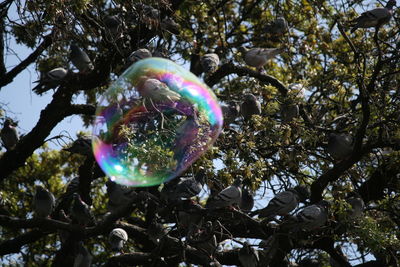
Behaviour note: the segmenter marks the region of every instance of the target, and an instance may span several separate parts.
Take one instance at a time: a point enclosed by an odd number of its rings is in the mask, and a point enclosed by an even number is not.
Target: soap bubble
[[[131,186],[152,186],[168,181],[181,174],[212,145],[220,133],[223,122],[221,109],[213,92],[193,74],[169,60],[155,57],[141,60],[130,67],[113,83],[103,96],[96,111],[96,117],[93,129],[93,147],[95,158],[105,173],[113,180],[121,184]]]

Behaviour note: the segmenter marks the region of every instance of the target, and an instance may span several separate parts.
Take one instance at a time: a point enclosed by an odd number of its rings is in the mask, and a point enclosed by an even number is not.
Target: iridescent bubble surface
[[[208,87],[193,74],[182,67],[169,60],[155,57],[141,60],[130,67],[114,82],[102,97],[97,108],[95,121],[93,129],[93,147],[95,158],[105,173],[114,181],[121,184],[131,186],[152,186],[168,181],[181,174],[212,145],[220,133],[223,123],[222,112],[215,95]]]

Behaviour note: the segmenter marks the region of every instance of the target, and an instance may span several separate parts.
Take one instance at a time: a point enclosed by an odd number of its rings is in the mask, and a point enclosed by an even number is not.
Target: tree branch
[[[49,33],[51,34],[45,36],[43,42],[38,46],[34,52],[29,55],[26,59],[21,62],[15,67],[7,73],[4,73],[6,74],[0,76],[0,89],[4,86],[12,82],[14,78],[28,66],[32,63],[41,55],[43,51],[51,45],[53,40],[53,33]]]
[[[231,74],[236,74],[240,76],[248,76],[253,77],[257,79],[266,84],[270,84],[278,89],[282,96],[286,96],[288,91],[285,85],[284,85],[277,79],[269,75],[262,74],[256,71],[250,69],[246,67],[236,66],[231,62],[230,62],[223,65],[214,73],[205,80],[206,84],[211,87],[217,83],[223,78]]]
[[[0,255],[4,255],[12,253],[19,253],[24,245],[32,243],[47,235],[47,233],[43,233],[43,231],[41,230],[33,230],[31,231],[23,234],[13,239],[5,241],[0,244]]]

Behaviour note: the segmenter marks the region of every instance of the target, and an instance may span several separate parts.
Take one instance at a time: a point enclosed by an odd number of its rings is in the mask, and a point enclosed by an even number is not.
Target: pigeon
[[[4,122],[3,128],[0,132],[1,139],[4,147],[5,147],[7,151],[14,149],[19,139],[18,134],[15,128],[15,124],[12,120],[7,118]]]
[[[285,34],[288,30],[288,24],[284,17],[279,17],[265,27],[265,31],[270,34],[275,35],[281,35]]]
[[[160,242],[160,241],[167,233],[167,232],[163,225],[159,223],[158,223],[156,219],[153,219],[147,230],[147,233],[149,238],[152,242],[156,244]]]
[[[115,15],[111,16],[107,16],[104,20],[104,24],[111,35],[113,37],[118,37],[122,29],[121,24],[121,20]]]
[[[354,219],[359,217],[362,215],[365,208],[365,205],[363,200],[360,195],[356,192],[351,192],[347,195],[346,202],[351,205],[351,209],[348,214],[349,218]]]
[[[179,182],[174,188],[174,190],[169,194],[168,198],[171,200],[175,200],[183,198],[190,198],[195,196],[199,194],[202,189],[204,184],[205,184],[205,178],[206,178],[204,169],[200,169],[197,174],[193,177],[182,179]]]
[[[38,85],[33,88],[32,90],[38,94],[41,94],[49,90],[49,89],[57,87],[63,79],[64,79],[68,72],[66,69],[59,67],[51,70],[44,75],[40,80],[34,82],[38,82]]]
[[[228,105],[221,105],[221,107],[223,115],[224,120],[224,124],[226,127],[233,123],[240,114],[240,105],[237,103],[233,101],[230,101],[226,104]]]
[[[168,17],[167,17],[163,19],[161,23],[161,28],[164,30],[176,35],[179,35],[180,33],[180,25],[173,20],[172,18]]]
[[[129,55],[128,60],[132,63],[134,63],[140,60],[147,58],[152,57],[152,53],[147,49],[145,48],[143,48],[136,50]]]
[[[70,49],[71,50],[70,55],[70,59],[74,66],[82,73],[86,73],[89,71],[93,70],[94,67],[88,55],[77,46],[75,44],[71,44]]]
[[[118,208],[126,205],[130,203],[134,195],[135,195],[134,188],[129,187],[118,184],[113,181],[109,180],[106,182],[107,192],[107,193],[109,200],[107,204],[107,208],[110,212]]]
[[[241,113],[245,121],[247,121],[251,119],[252,115],[261,115],[261,104],[253,94],[246,94],[244,97],[244,101],[242,102],[240,110],[241,110]]]
[[[219,56],[215,53],[206,53],[200,60],[201,64],[205,73],[211,73],[215,72],[218,67],[220,60],[219,61]]]
[[[355,25],[353,27],[351,30],[351,33],[355,32],[358,28],[368,28],[372,27],[379,28],[380,26],[389,22],[392,16],[393,12],[393,8],[396,4],[396,0],[389,0],[384,8],[382,7],[367,11],[363,13],[358,17],[350,22]]]
[[[293,188],[294,189],[289,189],[283,192],[276,194],[273,199],[269,202],[267,206],[259,211],[259,218],[265,218],[270,219],[278,215],[283,216],[287,215],[298,206],[299,202],[303,202],[310,197],[310,193],[309,188],[303,185],[300,185]]]
[[[337,160],[341,160],[345,159],[349,156],[351,155],[353,148],[353,144],[354,140],[352,136],[345,134],[341,134],[331,133],[329,136],[328,144],[326,149],[329,154],[335,159]]]
[[[36,189],[34,197],[34,211],[36,216],[38,217],[45,218],[49,216],[53,210],[55,206],[55,200],[54,195],[43,187],[39,185],[35,187],[37,188]]]
[[[92,260],[92,256],[90,253],[83,244],[83,242],[79,242],[78,245],[78,250],[75,258],[73,267],[90,267],[91,265]]]
[[[252,67],[256,67],[260,72],[263,70],[263,66],[267,63],[268,60],[272,59],[277,55],[283,52],[283,48],[256,48],[248,49],[244,47],[241,47],[240,50],[241,51],[243,56],[244,56],[244,60],[246,64]]]
[[[192,232],[194,228],[198,227],[198,226],[201,221],[203,217],[204,208],[200,205],[198,203],[192,202],[187,202],[186,201],[187,205],[182,207],[184,208],[178,212],[178,222],[181,229],[183,229],[186,235]]]
[[[62,149],[65,151],[67,151],[74,154],[77,154],[89,157],[93,157],[92,146],[92,142],[91,137],[84,136],[80,136],[82,137],[79,137],[74,141],[70,147]]]
[[[204,226],[196,231],[193,232],[191,236],[188,237],[188,244],[196,248],[200,251],[209,256],[212,256],[216,250],[218,246],[218,241],[217,243],[216,237],[213,230],[213,225],[211,221],[207,221]]]
[[[64,244],[65,244],[70,235],[69,231],[63,230],[58,230],[59,235],[61,243]],[[65,213],[63,209],[62,208],[59,212],[58,216],[58,220],[65,223],[70,223],[71,221]]]
[[[294,217],[294,221],[290,220],[282,223],[281,229],[287,229],[291,232],[304,231],[310,231],[315,230],[325,225],[328,219],[328,211],[330,204],[328,201],[323,200],[315,204],[308,206],[303,209]]]
[[[240,178],[237,178],[232,185],[224,189],[220,192],[214,197],[209,198],[206,205],[206,208],[209,208],[214,209],[227,207],[235,204],[238,205],[240,204],[242,197],[242,193],[241,186],[242,182]]]
[[[259,256],[257,251],[246,242],[244,242],[243,247],[239,250],[238,255],[238,257],[242,267],[257,267],[259,262]]]
[[[109,235],[109,242],[111,245],[112,251],[121,251],[124,245],[127,241],[128,239],[128,235],[126,231],[124,229],[120,228],[116,228],[112,230]]]
[[[157,79],[151,78],[147,78],[140,80],[137,86],[137,89],[141,96],[144,98],[150,99],[153,103],[165,103],[169,102],[174,104],[181,99],[180,94],[170,89],[166,84],[162,82]]]
[[[74,193],[73,198],[73,200],[70,211],[70,215],[72,219],[82,226],[86,226],[92,223],[96,223],[93,215],[90,210],[89,206],[83,201],[82,201],[80,196],[78,193]]]
[[[239,204],[239,208],[244,212],[247,213],[251,211],[254,205],[254,200],[253,196],[249,191],[248,189],[244,188],[242,191],[242,195],[241,200]]]
[[[282,123],[287,124],[293,121],[293,119],[297,118],[299,115],[299,107],[297,104],[291,103],[285,103],[281,105],[281,117]]]

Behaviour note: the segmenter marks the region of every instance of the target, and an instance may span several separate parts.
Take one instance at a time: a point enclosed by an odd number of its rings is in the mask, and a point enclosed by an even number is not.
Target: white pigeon
[[[45,218],[49,216],[53,210],[55,206],[55,200],[54,195],[43,187],[39,185],[36,188],[34,198],[34,211],[36,216],[43,218]]]
[[[131,53],[128,59],[131,63],[133,63],[146,58],[152,57],[152,54],[148,49],[144,48],[140,48],[142,49],[138,49]]]
[[[351,30],[351,34],[359,28],[366,28],[375,27],[377,28],[384,24],[388,23],[390,20],[392,16],[393,12],[393,8],[396,4],[396,0],[389,0],[386,5],[385,7],[381,7],[370,10],[363,13],[358,17],[352,21],[350,22],[354,24],[355,24]]]
[[[206,53],[201,59],[201,64],[203,68],[204,72],[209,73],[216,71],[220,62],[219,56],[215,53]]]
[[[128,235],[126,231],[124,229],[120,228],[116,228],[112,230],[109,235],[109,242],[111,245],[112,251],[121,251],[124,245],[128,240]]]
[[[91,265],[92,260],[92,256],[85,246],[84,247],[83,242],[79,242],[78,245],[78,251],[75,258],[73,267],[90,267]]]
[[[227,207],[233,205],[239,205],[241,201],[242,194],[241,185],[242,182],[240,178],[236,179],[232,185],[224,189],[220,192],[214,197],[213,198],[209,198],[206,205],[206,208],[212,208],[214,209]]]
[[[310,192],[308,187],[301,185],[277,194],[271,200],[266,207],[259,211],[259,218],[265,218],[269,219],[277,215],[282,216],[287,215],[298,206],[299,202],[304,202],[310,196]]]
[[[326,149],[329,154],[335,159],[338,160],[342,160],[348,157],[352,153],[353,149],[353,145],[354,139],[352,136],[345,134],[341,134],[331,133],[329,136],[328,144]]]
[[[32,89],[34,91],[39,94],[41,94],[52,88],[53,88],[57,87],[60,83],[60,81],[64,79],[68,72],[67,70],[61,67],[59,67],[51,70],[44,75],[40,80],[34,82],[38,82],[39,84]]]
[[[86,73],[89,71],[93,70],[94,67],[89,57],[86,52],[82,51],[79,47],[74,44],[71,44],[70,49],[70,59],[74,66],[82,73]]]
[[[15,123],[10,119],[6,119],[4,122],[3,128],[0,132],[1,140],[3,144],[7,151],[14,149],[19,139],[17,131],[15,128]]]
[[[149,99],[153,101],[153,103],[170,103],[174,104],[181,99],[180,94],[170,89],[166,84],[162,82],[157,79],[151,78],[146,78],[148,79],[143,79],[138,83],[137,88],[138,91],[143,98]]]
[[[241,47],[240,50],[241,51],[244,58],[245,63],[250,66],[253,67],[257,68],[257,70],[261,71],[263,70],[263,66],[268,62],[268,60],[272,59],[277,55],[283,52],[283,48],[256,48],[248,49],[244,47]]]
[[[243,247],[239,250],[238,255],[238,257],[242,267],[257,267],[260,260],[259,257],[258,252],[246,242],[244,242]]]

